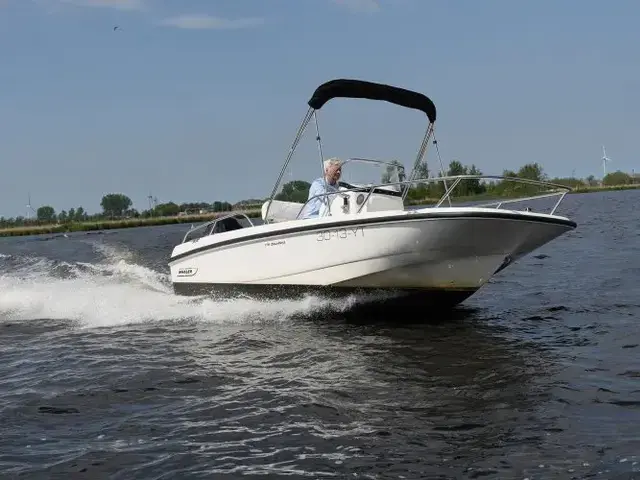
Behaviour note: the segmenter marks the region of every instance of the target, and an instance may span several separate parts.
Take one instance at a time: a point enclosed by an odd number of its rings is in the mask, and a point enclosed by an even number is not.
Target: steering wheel
[[[354,192],[367,192],[371,189],[370,188],[362,187],[356,187],[348,183],[343,181],[339,181],[338,184],[339,187],[343,187],[350,190]]]
[[[353,192],[363,192],[368,193],[371,189],[371,187],[356,187],[348,183],[343,181],[339,181],[337,186],[343,187],[349,189]],[[398,192],[390,190],[379,188],[374,188],[373,193],[391,196],[398,197],[402,196],[402,192]]]

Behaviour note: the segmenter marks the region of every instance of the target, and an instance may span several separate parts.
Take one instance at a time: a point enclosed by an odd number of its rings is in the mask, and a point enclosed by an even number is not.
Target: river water
[[[640,479],[640,190],[567,196],[560,210],[578,221],[579,227],[505,270],[461,307],[446,315],[419,311],[354,318],[345,314],[359,299],[331,302],[313,296],[297,302],[177,298],[171,292],[165,263],[172,247],[184,235],[185,225],[122,230],[98,234],[0,239],[0,477],[5,478],[234,478],[253,473],[269,477],[350,478],[563,478]]]

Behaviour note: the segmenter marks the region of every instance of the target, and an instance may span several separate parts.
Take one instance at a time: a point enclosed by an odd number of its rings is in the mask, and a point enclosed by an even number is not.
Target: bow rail
[[[545,181],[514,177],[509,177],[494,175],[455,175],[449,176],[437,177],[362,185],[343,184],[349,187],[341,186],[338,192],[324,192],[307,199],[306,203],[290,202],[282,202],[294,208],[287,220],[301,220],[300,216],[309,202],[314,199],[319,198],[330,199],[343,196],[350,192],[360,192],[366,196],[358,199],[358,207],[353,214],[359,214],[373,195],[391,198],[397,208],[404,208],[404,191],[414,185],[443,182],[445,186],[445,191],[434,205],[425,208],[451,208],[451,204],[447,206],[441,206],[446,201],[451,201],[452,193],[463,181],[474,180],[497,180],[549,188],[553,191],[523,197],[513,198],[509,197],[493,199],[487,202],[474,202],[473,206],[482,208],[493,207],[499,209],[505,205],[558,196],[558,200],[554,204],[548,215],[553,215],[566,195],[573,189],[565,185]],[[228,213],[197,226],[191,228],[185,235],[182,242],[196,241],[200,238],[215,234],[242,228],[249,228],[257,226],[246,213],[237,211]],[[263,218],[264,223],[273,223],[273,218]],[[237,220],[246,220],[248,226],[242,226]],[[466,197],[473,202],[473,194]],[[267,206],[273,200],[268,200],[263,207]],[[330,214],[326,210],[324,215]],[[383,208],[383,210],[396,208]],[[525,210],[531,211],[529,207]]]
[[[432,208],[439,208],[446,201],[451,201],[453,190],[464,180],[472,180],[491,179],[552,188],[558,190],[550,193],[543,193],[520,198],[506,198],[478,204],[473,206],[482,207],[495,206],[499,208],[504,204],[508,204],[558,196],[560,197],[551,210],[549,214],[554,214],[566,194],[573,189],[565,185],[545,181],[514,177],[509,177],[494,175],[483,175],[458,175],[389,182],[375,184],[363,186],[355,186],[341,189],[337,192],[324,192],[308,199],[301,207],[295,219],[299,219],[307,204],[312,200],[319,198],[335,197],[348,192],[368,192],[366,196],[357,209],[356,213],[360,213],[369,198],[375,193],[383,193],[380,191],[390,187],[399,187],[401,191],[416,184],[430,184],[442,181],[446,187],[444,193]],[[393,190],[388,192],[393,195]],[[446,183],[453,181],[450,185]]]

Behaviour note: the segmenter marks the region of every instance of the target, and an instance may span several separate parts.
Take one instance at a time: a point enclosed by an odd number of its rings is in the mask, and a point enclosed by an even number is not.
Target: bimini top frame
[[[299,128],[271,194],[265,215],[268,219],[269,209],[277,193],[284,175],[296,148],[310,120],[314,119],[321,169],[321,175],[324,176],[324,159],[321,140],[316,112],[330,100],[334,98],[359,98],[373,100],[384,101],[407,108],[415,109],[424,112],[429,122],[410,175],[408,181],[412,180],[417,167],[424,156],[430,139],[433,134],[436,117],[436,108],[433,102],[427,97],[420,93],[389,85],[353,79],[335,79],[318,86],[308,102],[309,108]],[[403,200],[408,192],[408,188],[403,194]],[[329,192],[325,188],[325,193]]]

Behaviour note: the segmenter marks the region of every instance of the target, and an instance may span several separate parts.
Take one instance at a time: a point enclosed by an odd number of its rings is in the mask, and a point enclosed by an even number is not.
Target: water
[[[180,298],[172,295],[165,265],[171,248],[184,233],[185,226],[142,228],[114,232],[0,240],[0,472],[3,478],[234,478],[250,473],[271,477],[404,478],[640,478],[640,237],[639,190],[568,196],[561,211],[576,219],[580,227],[499,274],[487,287],[450,314],[436,316],[427,311],[391,315],[362,318],[345,317],[345,312],[363,299],[353,298],[337,303],[311,297],[296,302]]]

